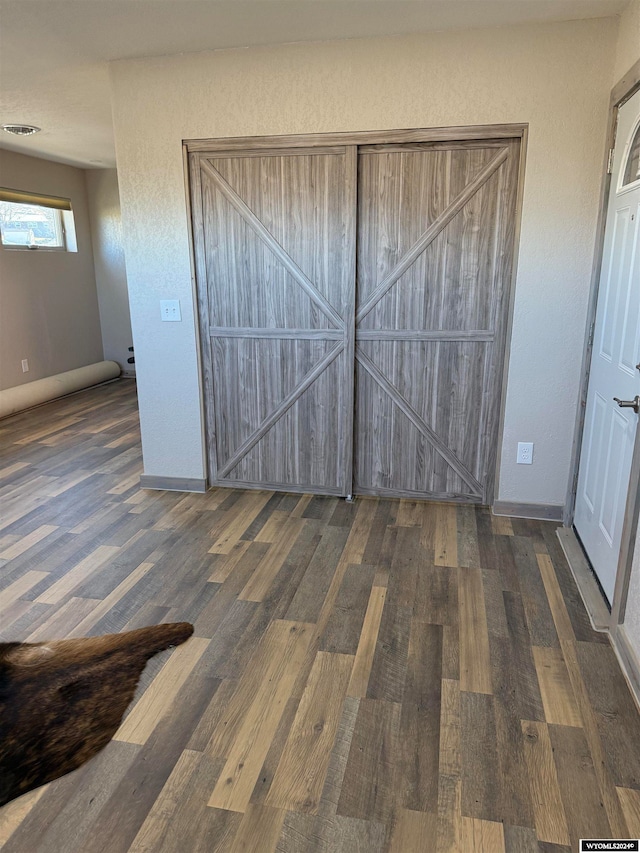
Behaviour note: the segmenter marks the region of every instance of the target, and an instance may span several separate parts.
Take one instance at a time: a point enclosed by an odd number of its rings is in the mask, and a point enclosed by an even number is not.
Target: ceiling
[[[0,0],[0,123],[28,123],[42,127],[42,133],[22,139],[2,133],[0,147],[88,168],[115,166],[115,156],[107,63],[111,60],[257,45],[366,37],[448,29],[502,26],[520,23],[580,19],[620,14],[629,0]]]

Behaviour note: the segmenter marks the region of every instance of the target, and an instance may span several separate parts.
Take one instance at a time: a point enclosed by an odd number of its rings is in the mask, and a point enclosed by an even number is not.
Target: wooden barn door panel
[[[352,147],[238,154],[191,155],[191,175],[204,373],[210,482],[238,486],[258,486],[340,494],[350,494],[352,473],[356,153]]]
[[[520,141],[505,139],[460,142],[197,153],[190,155],[193,225],[198,282],[210,483],[221,485],[274,488],[335,494],[390,494],[484,503],[492,498],[509,288],[512,272]]]
[[[485,503],[491,496],[495,464],[506,319],[506,304],[512,269],[519,146],[517,141],[441,145],[372,146],[361,149],[359,161],[356,338],[357,382],[355,440],[355,492],[391,494]]]

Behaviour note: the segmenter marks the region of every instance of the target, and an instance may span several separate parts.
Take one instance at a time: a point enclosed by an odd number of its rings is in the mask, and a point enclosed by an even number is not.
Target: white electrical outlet
[[[532,464],[533,460],[533,456],[534,444],[531,442],[518,442],[517,451],[517,464]]]
[[[28,359],[24,358],[26,359],[22,359],[21,366],[22,364],[22,369],[23,373],[25,373],[29,371],[29,366]]]
[[[164,322],[180,322],[181,318],[180,301],[176,299],[160,301],[161,315],[161,320]]]

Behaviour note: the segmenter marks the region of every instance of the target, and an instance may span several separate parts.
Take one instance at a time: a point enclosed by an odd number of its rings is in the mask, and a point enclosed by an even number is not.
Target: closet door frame
[[[495,457],[495,466],[484,497],[487,505],[493,504],[495,484],[499,479],[500,457],[500,440],[503,433],[507,378],[519,244],[528,130],[527,123],[516,123],[350,132],[216,138],[183,140],[183,154],[194,300],[198,306],[198,357],[200,368],[201,406],[203,414],[203,444],[207,460],[208,486],[221,485],[238,488],[269,489],[268,484],[219,482],[210,452],[213,426],[211,408],[214,400],[208,390],[212,380],[209,369],[211,360],[208,324],[202,313],[206,304],[202,291],[207,279],[202,279],[204,256],[196,234],[203,225],[193,201],[198,190],[198,179],[190,167],[191,155],[207,155],[238,152],[258,152],[273,149],[317,148],[337,146],[355,146],[418,143],[448,144],[455,142],[507,139],[519,141],[519,163],[513,236],[513,255],[511,273],[505,285],[500,340],[496,340],[496,373],[501,376],[499,408],[495,445],[490,451]],[[354,410],[345,415],[345,430],[350,426],[353,435]],[[347,491],[349,497],[353,491],[353,467],[351,450],[348,477],[352,485]],[[354,356],[353,372],[355,377],[354,340],[348,342],[345,356]],[[287,490],[293,492],[309,492],[308,488],[288,486]],[[353,340],[355,336],[355,323],[353,323]]]

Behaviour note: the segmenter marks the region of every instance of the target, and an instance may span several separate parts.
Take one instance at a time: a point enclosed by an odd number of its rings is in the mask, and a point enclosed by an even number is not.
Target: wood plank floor
[[[114,632],[163,621],[188,620],[195,624],[195,638],[149,663],[133,706],[113,742],[89,765],[0,809],[0,845],[6,853],[139,853],[143,851],[325,853],[446,853],[570,853],[582,837],[640,836],[640,718],[606,636],[593,632],[550,523],[492,517],[486,508],[368,499],[349,504],[335,498],[221,490],[189,495],[140,490],[141,461],[134,383],[120,380],[0,422],[0,620],[2,640],[39,640]]]

